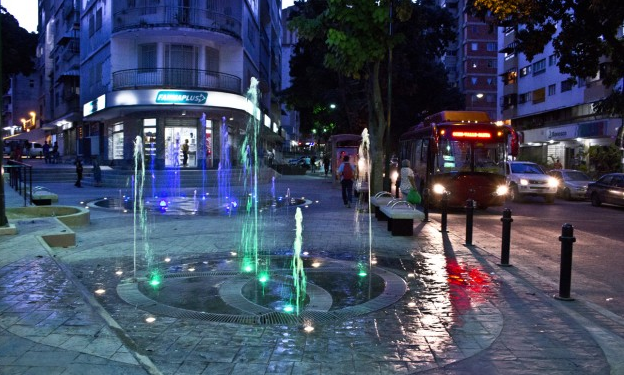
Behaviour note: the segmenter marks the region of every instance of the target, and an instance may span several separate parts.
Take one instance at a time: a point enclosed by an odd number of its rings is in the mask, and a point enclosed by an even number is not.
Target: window
[[[531,73],[531,64],[520,69],[520,78],[521,78]]]
[[[539,88],[541,89],[534,90],[532,93],[532,98],[533,104],[541,103],[545,101],[545,88]]]
[[[548,96],[551,96],[556,94],[556,85],[554,84],[548,86]]]
[[[574,85],[574,81],[570,80],[566,80],[561,82],[561,92],[571,91]]]
[[[210,47],[206,47],[205,52],[205,60],[206,62],[205,69],[210,72],[219,72],[219,50]]]
[[[139,45],[139,59],[138,66],[140,70],[145,71],[155,71],[157,67],[157,43],[151,43],[149,44],[145,44]]]
[[[553,54],[548,57],[548,66],[551,66],[556,65],[557,61],[557,59],[555,55]]]
[[[515,84],[517,80],[517,72],[512,68],[504,74],[503,73],[502,78],[504,85]]]
[[[90,37],[94,35],[95,31],[95,17],[92,15],[89,16],[88,25],[88,29],[89,35]]]
[[[478,51],[478,43],[474,42],[476,43],[471,43],[471,50],[474,51]]]
[[[518,103],[521,104],[531,101],[532,95],[531,91],[526,93],[520,94],[518,96]]]
[[[486,44],[487,50],[488,51],[496,51],[497,49],[497,44],[493,42],[489,42]]]
[[[101,29],[102,25],[102,8],[100,8],[96,11],[95,28],[96,31]]]
[[[495,84],[495,79],[491,77],[487,77],[489,78],[486,78],[486,81],[489,86],[490,84],[490,86]]]
[[[497,65],[497,61],[495,60],[488,60],[487,63],[487,67],[490,68],[495,68]]]
[[[533,74],[534,76],[545,72],[546,68],[546,61],[547,60],[543,59],[533,63],[532,69],[533,67]]]
[[[472,86],[473,85],[477,85],[477,77],[471,77]]]

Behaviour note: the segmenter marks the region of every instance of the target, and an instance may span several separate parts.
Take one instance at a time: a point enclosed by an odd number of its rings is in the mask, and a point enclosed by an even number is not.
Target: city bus
[[[401,160],[408,159],[416,175],[416,184],[421,193],[425,188],[429,189],[429,205],[439,207],[445,195],[448,200],[448,207],[464,207],[469,199],[475,200],[477,208],[484,209],[491,206],[499,206],[504,203],[507,193],[507,188],[504,172],[504,162],[513,156],[517,156],[519,144],[516,132],[509,126],[498,125],[491,121],[487,113],[474,111],[445,111],[429,116],[421,123],[411,128],[400,137],[400,150]]]

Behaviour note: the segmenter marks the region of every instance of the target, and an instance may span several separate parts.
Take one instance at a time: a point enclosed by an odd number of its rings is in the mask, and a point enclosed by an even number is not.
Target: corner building
[[[246,97],[252,78],[258,79],[261,131],[258,147],[264,152],[281,146],[280,107],[275,95],[281,86],[281,18],[281,1],[256,0],[81,0],[80,79],[83,124],[82,134],[85,156],[99,159],[103,165],[123,166],[132,165],[136,138],[141,137],[147,162],[157,169],[174,168],[182,165],[181,147],[188,139],[189,147],[188,168],[218,168],[221,145],[229,148],[233,166],[243,140],[250,117],[258,112]]]

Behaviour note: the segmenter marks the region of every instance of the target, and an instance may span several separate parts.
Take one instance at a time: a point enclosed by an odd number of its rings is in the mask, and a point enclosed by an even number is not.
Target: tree
[[[604,85],[611,86],[624,76],[624,40],[617,38],[618,30],[624,22],[624,3],[620,0],[588,0],[566,1],[538,0],[471,0],[475,14],[483,16],[490,12],[496,23],[492,26],[518,27],[516,51],[524,53],[530,61],[535,55],[542,52],[547,43],[552,42],[561,72],[576,77],[593,77],[600,71]]]
[[[15,18],[7,12],[5,8],[0,6],[0,94],[0,108],[3,108],[2,97],[8,88],[9,79],[12,75],[20,73],[28,75],[34,70],[34,60],[37,42],[37,35],[32,33],[28,33],[25,29],[21,28]],[[6,215],[6,211],[4,187],[2,172],[0,171],[0,228],[8,225],[8,221]],[[0,169],[2,170],[2,157],[0,157]],[[0,134],[0,142],[3,138]],[[0,123],[4,124],[3,119]]]
[[[343,97],[352,96],[350,103],[358,102],[352,97],[358,97],[364,104],[359,111],[360,116],[365,115],[371,142],[370,156],[372,156],[371,185],[371,193],[381,190],[385,139],[387,126],[387,103],[384,83],[387,77],[387,58],[389,51],[399,47],[407,39],[399,26],[409,21],[415,10],[422,10],[423,14],[434,9],[440,10],[432,0],[426,0],[416,3],[406,0],[392,0],[394,16],[392,21],[398,32],[389,33],[391,0],[372,1],[368,0],[314,0],[306,2],[296,2],[299,7],[313,2],[319,6],[315,12],[305,13],[295,16],[289,24],[297,30],[300,40],[324,45],[317,55],[323,56],[323,67],[339,74],[339,81],[344,83],[338,91],[342,93]],[[426,16],[413,18],[416,23],[414,35],[421,34],[419,41],[426,40],[431,43],[438,38],[448,42],[440,31],[446,28],[451,21],[442,25],[429,22]],[[426,57],[434,61],[436,48],[431,48],[424,42],[420,51]],[[421,71],[440,73],[441,81],[446,82],[446,73],[441,69],[433,69],[435,64],[429,63],[430,70],[425,69]],[[425,86],[420,86],[420,90],[405,84],[406,90],[413,94],[418,91],[424,97]],[[403,77],[413,74],[412,70],[393,69],[393,76],[395,71]],[[416,123],[416,112],[412,111],[410,124]],[[401,104],[403,114],[407,113],[407,105]],[[412,102],[411,106],[421,108],[420,103]],[[400,57],[397,59],[402,63],[407,60]],[[350,122],[353,116],[349,116]]]
[[[38,37],[36,33],[30,33],[21,27],[16,19],[2,7],[0,7],[0,19],[2,38],[2,93],[4,94],[9,87],[9,80],[12,75],[19,74],[30,75],[34,70],[34,61]]]

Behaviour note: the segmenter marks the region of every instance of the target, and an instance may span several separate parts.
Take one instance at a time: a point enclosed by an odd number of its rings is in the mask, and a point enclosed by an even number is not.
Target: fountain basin
[[[90,213],[88,209],[82,207],[72,206],[29,206],[27,207],[21,207],[7,208],[6,211],[7,218],[16,220],[23,219],[36,218],[53,217],[57,219],[65,225],[69,227],[78,227],[85,226],[90,224]]]

